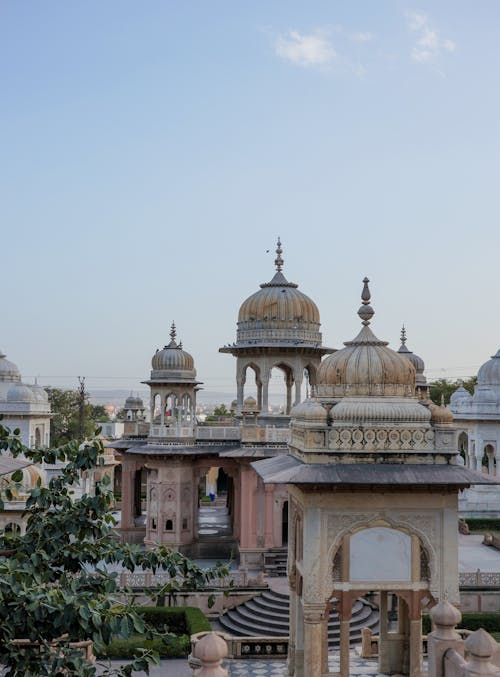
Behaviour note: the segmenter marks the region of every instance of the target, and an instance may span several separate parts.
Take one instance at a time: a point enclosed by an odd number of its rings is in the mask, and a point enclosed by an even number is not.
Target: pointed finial
[[[183,348],[182,340],[180,340],[178,346],[178,348],[182,350]]]
[[[370,323],[370,321],[374,314],[374,311],[370,304],[371,294],[368,286],[369,280],[366,276],[363,280],[363,288],[361,296],[362,301],[362,305],[358,311],[358,315],[362,320],[362,324],[367,327]]]
[[[172,322],[170,333],[170,337],[172,341],[175,341],[176,335],[176,331],[175,322]]]
[[[444,393],[441,393],[441,407],[444,408],[445,406],[445,404]]]
[[[281,247],[281,243],[280,238],[278,235],[276,254],[277,254],[275,261],[276,270],[280,273],[284,262],[281,255],[282,255],[283,251]]]
[[[402,326],[401,335],[401,339],[402,345],[405,345],[407,339],[406,336],[406,330],[404,324]]]

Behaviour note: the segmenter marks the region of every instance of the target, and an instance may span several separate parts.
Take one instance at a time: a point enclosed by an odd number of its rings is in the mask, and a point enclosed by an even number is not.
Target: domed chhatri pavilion
[[[275,262],[276,272],[271,281],[260,285],[260,289],[244,301],[239,310],[236,343],[220,348],[220,352],[233,354],[237,359],[236,373],[237,391],[237,412],[241,413],[244,408],[246,375],[249,368],[254,371],[257,390],[257,407],[262,418],[268,414],[269,404],[269,381],[273,368],[277,368],[283,372],[286,388],[285,417],[289,416],[292,405],[301,402],[304,374],[305,372],[312,387],[316,382],[316,373],[323,355],[333,353],[332,349],[323,347],[320,329],[320,316],[316,304],[298,289],[298,285],[287,280],[282,272],[283,264],[281,241],[278,237]],[[282,423],[288,426],[288,417]]]
[[[340,350],[326,357],[318,368],[315,395],[292,409],[291,436],[288,455],[257,461],[252,464],[266,486],[288,485],[290,512],[290,535],[288,545],[288,566],[291,591],[289,674],[298,677],[320,677],[328,672],[328,611],[333,604],[340,614],[342,677],[349,675],[349,624],[353,602],[366,593],[377,593],[380,601],[379,672],[420,676],[422,668],[421,612],[433,601],[444,600],[459,604],[458,575],[458,491],[478,481],[489,483],[493,481],[457,464],[456,430],[450,412],[417,396],[417,374],[421,363],[409,358],[405,350],[397,352],[375,336],[369,325],[374,314],[370,301],[369,281],[365,277],[359,314],[363,323],[360,333]],[[388,594],[398,598],[398,632],[388,632]]]
[[[494,476],[500,476],[500,349],[491,358],[480,367],[477,376],[477,384],[472,395],[461,385],[451,396],[450,405],[458,430],[459,447],[468,468]],[[475,486],[463,493],[460,502],[460,513],[466,516],[500,517],[500,486]]]
[[[3,423],[13,429],[19,428],[21,441],[28,447],[49,446],[50,426],[50,406],[46,391],[37,384],[29,385],[22,382],[20,371],[14,363],[6,359],[6,355],[0,349],[0,413],[3,417]]]

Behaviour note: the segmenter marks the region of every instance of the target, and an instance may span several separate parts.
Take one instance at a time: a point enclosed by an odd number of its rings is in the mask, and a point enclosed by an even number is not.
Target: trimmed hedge
[[[456,627],[473,631],[483,628],[490,633],[500,633],[500,613],[462,613],[462,622]],[[428,634],[431,630],[431,621],[430,616],[427,614],[422,617],[422,626],[423,634]]]
[[[469,527],[470,530],[481,530],[500,531],[500,518],[465,518],[465,521]]]
[[[163,658],[182,658],[188,656],[190,649],[190,635],[200,632],[212,630],[210,623],[201,610],[196,607],[137,607],[136,611],[142,616],[145,622],[159,632],[172,632],[176,637],[169,636],[147,640],[144,635],[134,635],[127,639],[115,639],[101,650],[95,650],[99,658],[113,658],[128,659],[136,656],[139,648],[152,649]]]

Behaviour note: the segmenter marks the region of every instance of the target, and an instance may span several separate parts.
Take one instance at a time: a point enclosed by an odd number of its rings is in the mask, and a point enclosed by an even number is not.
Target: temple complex
[[[265,486],[287,485],[290,507],[290,535],[288,549],[288,568],[291,593],[290,616],[289,675],[296,677],[320,677],[328,673],[328,612],[333,605],[340,615],[340,675],[349,676],[349,625],[354,601],[363,595],[375,593],[380,611],[379,672],[420,677],[422,669],[421,612],[440,599],[459,605],[458,566],[458,491],[478,482],[488,484],[495,482],[457,463],[456,430],[450,410],[431,403],[418,392],[417,369],[405,350],[394,351],[374,335],[369,325],[374,314],[370,303],[369,281],[365,277],[359,314],[362,322],[361,332],[342,349],[325,358],[318,369],[312,396],[292,409],[290,453],[252,463]],[[388,600],[398,600],[397,629],[388,625]]]
[[[144,381],[150,388],[151,422],[145,423],[141,407],[132,397],[126,408],[126,431],[123,439],[109,443],[119,454],[121,465],[121,485],[122,501],[121,534],[125,541],[167,544],[192,556],[237,556],[242,572],[262,570],[265,553],[287,546],[288,535],[288,495],[286,485],[265,486],[250,464],[253,460],[286,455],[289,436],[290,409],[304,398],[305,380],[314,388],[322,356],[334,351],[322,346],[319,312],[315,303],[284,277],[281,241],[277,242],[274,278],[243,302],[239,311],[236,342],[219,350],[236,356],[237,399],[235,403],[235,416],[229,425],[202,425],[196,418],[196,397],[202,383],[198,380],[194,360],[177,339],[177,328],[172,324],[169,342],[152,356],[150,378]],[[223,534],[198,529],[202,500],[215,495],[218,485],[223,491],[228,522]],[[269,379],[274,368],[282,372],[286,389],[286,401],[283,413],[272,415],[269,410]],[[255,373],[257,399],[245,393],[246,373],[249,368]]]
[[[458,441],[461,454],[467,467],[491,476],[500,476],[500,349],[491,358],[480,367],[477,376],[477,383],[472,396],[462,385],[451,395],[450,405],[458,431]],[[460,500],[460,512],[462,516],[477,517],[500,517],[500,487],[475,485],[464,492]]]

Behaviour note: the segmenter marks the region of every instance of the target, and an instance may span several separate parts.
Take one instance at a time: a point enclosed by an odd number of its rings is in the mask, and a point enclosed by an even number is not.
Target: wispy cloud
[[[415,63],[425,65],[435,65],[444,53],[451,53],[455,51],[456,45],[454,41],[448,38],[442,37],[438,30],[433,26],[429,18],[426,14],[415,11],[407,12],[408,27],[415,35],[416,40],[410,52],[411,58]]]
[[[296,65],[307,67],[322,66],[327,66],[336,60],[337,53],[331,41],[329,34],[324,31],[319,31],[309,34],[304,34],[296,30],[292,30],[284,35],[279,35],[274,44],[275,52],[279,57]]]

